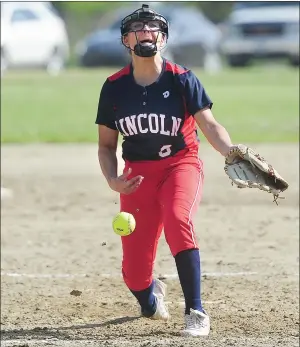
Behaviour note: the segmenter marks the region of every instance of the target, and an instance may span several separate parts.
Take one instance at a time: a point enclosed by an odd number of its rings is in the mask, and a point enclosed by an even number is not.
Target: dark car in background
[[[220,29],[195,8],[180,5],[156,4],[152,3],[151,7],[165,16],[170,21],[170,34],[167,47],[161,52],[164,57],[182,65],[200,67],[205,65],[206,55],[211,54],[218,53],[222,35]],[[88,67],[103,66],[122,66],[127,64],[130,60],[130,56],[128,52],[121,42],[120,31],[120,22],[125,16],[137,8],[126,7],[113,12],[111,22],[104,28],[91,33],[76,45],[76,54],[79,65]]]

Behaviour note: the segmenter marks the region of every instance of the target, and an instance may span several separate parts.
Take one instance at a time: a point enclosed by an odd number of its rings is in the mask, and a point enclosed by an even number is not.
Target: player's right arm
[[[117,158],[116,154],[118,137],[118,131],[109,128],[103,125],[98,125],[98,156],[99,162],[102,172],[106,179],[111,189],[117,192],[124,194],[129,194],[133,192],[138,188],[142,181],[143,177],[139,175],[127,180],[128,176],[132,173],[130,168],[120,176],[117,175]]]
[[[117,158],[116,154],[118,137],[118,131],[111,129],[104,125],[98,124],[98,156],[99,162],[102,172],[106,179],[109,185],[112,179],[117,177]]]
[[[108,81],[106,81],[103,86],[100,95],[96,123],[98,126],[98,157],[101,170],[107,181],[111,189],[122,194],[129,194],[136,190],[141,183],[143,178],[142,176],[136,176],[128,180],[127,179],[131,172],[131,168],[121,176],[117,176],[117,157],[116,155],[118,139],[118,131],[116,127],[114,119],[113,106],[111,102],[111,87]]]

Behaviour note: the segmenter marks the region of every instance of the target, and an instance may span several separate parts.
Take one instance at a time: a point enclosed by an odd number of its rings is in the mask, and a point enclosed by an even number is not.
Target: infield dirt
[[[118,196],[108,188],[99,168],[96,145],[2,145],[1,172],[3,186],[12,190],[13,196],[1,201],[1,343],[2,347],[23,346],[33,347],[56,346],[68,347],[87,346],[127,346],[136,347],[149,346],[264,347],[282,346],[289,347],[299,346],[299,154],[297,145],[252,145],[256,150],[269,161],[290,184],[284,200],[279,200],[279,206],[272,202],[272,196],[258,191],[233,188],[223,170],[223,158],[210,147],[204,144],[199,153],[204,162],[205,182],[202,203],[194,220],[201,251],[203,277],[202,296],[211,319],[212,332],[208,338],[188,340],[179,336],[183,325],[183,298],[177,278],[164,276],[176,274],[176,267],[163,235],[160,241],[154,275],[162,277],[168,286],[167,300],[172,319],[167,323],[140,318],[136,302],[123,283],[121,276],[121,247],[119,237],[113,233],[111,226],[112,217],[118,210]]]

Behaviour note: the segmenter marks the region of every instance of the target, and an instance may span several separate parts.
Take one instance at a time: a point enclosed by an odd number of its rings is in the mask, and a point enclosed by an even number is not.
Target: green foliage
[[[64,13],[69,12],[85,14],[88,14],[98,12],[104,12],[109,11],[121,6],[124,6],[124,2],[118,2],[110,1],[106,2],[102,1],[93,2],[95,1],[88,2],[90,1],[81,1],[77,2],[67,1],[64,1],[60,2],[52,2],[53,6],[57,8],[60,12]]]
[[[42,72],[9,72],[2,78],[1,129],[1,139],[3,143],[19,142],[21,143],[40,142],[97,142],[97,130],[95,123],[99,93],[105,78],[117,69],[94,69],[92,70],[68,70],[57,77],[51,77]],[[246,69],[225,70],[215,75],[210,75],[200,70],[194,70],[214,102],[213,111],[214,115],[229,131],[234,142],[299,142],[299,71],[288,67],[267,67],[259,66]]]
[[[224,22],[232,10],[233,2],[229,1],[197,1],[195,2],[187,2],[187,4],[194,6],[201,10],[205,16],[206,15],[212,22],[217,23]]]

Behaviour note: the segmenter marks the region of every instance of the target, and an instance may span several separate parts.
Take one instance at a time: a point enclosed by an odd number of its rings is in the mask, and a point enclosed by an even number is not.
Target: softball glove
[[[273,202],[274,202],[278,205],[277,201],[281,192],[285,191],[289,185],[269,163],[262,157],[252,149],[242,144],[232,146],[229,153],[225,158],[225,165],[224,170],[230,179],[233,186],[234,184],[239,188],[255,188],[272,194],[274,198]]]

